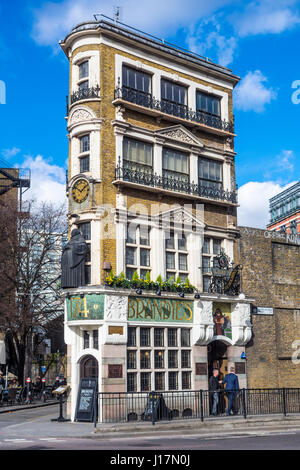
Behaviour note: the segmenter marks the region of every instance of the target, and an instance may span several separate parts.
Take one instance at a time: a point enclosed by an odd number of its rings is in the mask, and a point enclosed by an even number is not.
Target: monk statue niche
[[[81,233],[79,229],[74,229],[71,233],[71,237],[70,241],[66,244],[63,250],[61,261],[61,267],[62,271],[61,280],[61,284],[62,288],[73,288],[80,287],[85,285],[85,264],[87,252],[87,246],[86,242]]]

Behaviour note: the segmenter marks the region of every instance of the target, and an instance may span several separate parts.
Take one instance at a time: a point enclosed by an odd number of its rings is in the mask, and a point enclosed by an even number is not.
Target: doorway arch
[[[86,355],[81,359],[80,364],[80,379],[85,378],[94,378],[98,379],[98,361],[94,356],[90,355]]]
[[[211,377],[213,369],[218,369],[220,373],[220,379],[223,380],[228,371],[228,363],[227,350],[228,344],[220,340],[213,340],[208,346],[208,376]]]

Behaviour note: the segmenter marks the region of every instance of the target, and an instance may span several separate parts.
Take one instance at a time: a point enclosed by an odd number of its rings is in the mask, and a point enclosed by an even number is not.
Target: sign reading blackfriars
[[[170,322],[176,322],[193,323],[193,301],[168,299],[146,298],[140,297],[142,298],[129,297],[128,302],[128,320],[135,321],[147,321]]]

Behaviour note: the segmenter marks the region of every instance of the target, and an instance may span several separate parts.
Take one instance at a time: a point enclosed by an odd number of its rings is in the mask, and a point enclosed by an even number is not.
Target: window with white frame
[[[124,168],[140,171],[147,173],[151,173],[153,166],[153,148],[152,144],[141,141],[134,139],[125,137],[123,140],[123,162]]]
[[[196,96],[196,110],[202,112],[203,112],[209,116],[220,117],[221,115],[220,103],[221,101],[220,97],[213,95],[208,94],[201,91],[197,91]]]
[[[173,179],[185,182],[189,182],[189,159],[188,154],[173,149],[167,148],[163,148],[162,163],[163,177],[166,177],[170,179],[174,178]]]
[[[80,173],[90,172],[90,134],[85,134],[87,135],[84,135],[79,138],[80,144],[80,151],[79,155],[80,167]]]
[[[128,326],[128,332],[127,355],[127,392],[158,390],[159,391],[170,390],[191,389],[192,365],[191,328],[167,327],[148,327]]]
[[[150,243],[150,227],[142,225],[137,226],[131,223],[127,225],[126,248],[126,279],[132,279],[135,270],[141,278],[145,278],[148,272],[151,274],[151,263],[150,256],[151,252]]]
[[[222,189],[223,181],[222,167],[222,163],[215,160],[198,157],[198,168],[199,182],[199,186],[212,188],[215,189]]]
[[[184,105],[188,104],[187,103],[187,87],[164,79],[162,79],[161,82],[161,96],[162,102],[169,102]]]
[[[125,65],[123,65],[122,70],[122,86],[132,90],[136,90],[144,94],[149,95],[151,94],[151,80],[152,78],[150,74],[141,71]]]
[[[179,276],[182,282],[189,276],[188,262],[187,239],[185,233],[173,232],[166,233],[165,247],[166,267],[166,278],[169,279],[173,276],[174,280]]]
[[[83,349],[91,348],[95,349],[99,349],[98,334],[98,329],[93,329],[95,330],[84,330],[83,333]]]
[[[203,291],[208,293],[211,280],[212,268],[216,266],[216,261],[217,263],[216,257],[220,254],[223,242],[223,240],[216,238],[208,237],[204,237],[202,249],[202,269]]]
[[[187,115],[187,87],[164,79],[161,79],[161,110],[166,113],[186,119]]]
[[[85,60],[78,65],[79,73],[79,80],[78,82],[79,90],[84,90],[88,88],[89,86],[89,61],[87,60]]]

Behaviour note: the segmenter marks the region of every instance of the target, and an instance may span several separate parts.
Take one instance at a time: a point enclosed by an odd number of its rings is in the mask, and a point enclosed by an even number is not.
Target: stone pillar
[[[126,364],[127,342],[127,322],[128,300],[128,296],[112,295],[107,294],[105,298],[104,321],[104,333],[101,339],[102,374],[100,389],[101,392],[126,392]]]
[[[208,390],[208,365],[207,350],[207,346],[203,346],[193,345],[192,351],[193,357],[193,369],[194,375],[193,373],[194,378],[193,389],[196,390]]]

